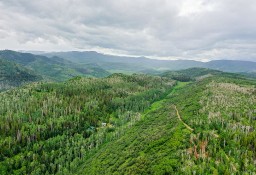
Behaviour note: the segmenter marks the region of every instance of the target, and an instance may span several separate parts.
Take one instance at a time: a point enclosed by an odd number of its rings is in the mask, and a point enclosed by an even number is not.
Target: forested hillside
[[[108,72],[98,66],[94,64],[86,64],[82,66],[66,60],[58,57],[52,57],[50,58],[43,56],[26,53],[17,52],[9,50],[2,50],[4,51],[0,51],[0,57],[4,60],[13,62],[33,71],[42,76],[45,80],[56,81],[62,81],[67,80],[76,76],[85,76],[102,77],[107,76],[110,74]]]
[[[206,69],[198,69],[194,68],[177,72],[175,73],[190,77],[187,81],[172,80],[173,72],[168,72],[161,77],[159,76],[114,74],[106,78],[87,78],[77,77],[61,83],[35,83],[0,93],[0,174],[121,174],[252,174],[256,172],[256,161],[255,157],[256,151],[256,80],[247,78],[245,76]]]
[[[168,71],[161,74],[159,74],[163,77],[169,78],[175,80],[183,82],[196,81],[202,80],[202,79],[214,76],[220,75],[226,77],[244,79],[254,79],[255,77],[253,73],[234,73],[222,72],[222,71],[205,68],[190,68],[188,69],[176,71]]]
[[[0,91],[23,85],[23,84],[33,82],[42,80],[42,77],[38,75],[34,72],[24,67],[14,63],[0,58]]]
[[[78,166],[95,150],[105,143],[118,138],[137,121],[141,119],[143,112],[154,102],[164,97],[170,90],[175,82],[165,78],[146,76],[148,75],[136,75],[128,76],[120,74],[114,74],[109,77],[104,79],[84,78],[78,77],[63,83],[52,83],[34,84],[24,87],[0,93],[0,167],[0,174],[65,174],[76,171]]]
[[[220,74],[224,74],[225,73],[220,71],[204,68],[189,68],[191,69],[187,69],[178,71],[168,71],[161,74],[162,77],[166,77],[172,79],[183,82],[196,81],[194,80],[206,78],[211,76]],[[235,75],[233,74],[232,74],[233,76]]]
[[[255,157],[256,151],[256,104],[256,80],[247,80],[243,78],[232,77],[224,75],[213,76],[198,80],[192,83],[179,83],[172,92],[165,99],[154,104],[146,114],[144,118],[135,124],[132,128],[128,129],[122,137],[101,147],[95,154],[85,161],[84,165],[80,169],[76,174],[255,174],[256,170],[256,161]]]
[[[256,175],[256,19],[256,0],[107,0],[0,0],[0,175]]]

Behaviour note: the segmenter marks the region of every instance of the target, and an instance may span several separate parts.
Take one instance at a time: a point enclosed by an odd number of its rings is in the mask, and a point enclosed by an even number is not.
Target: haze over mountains
[[[189,60],[161,60],[151,59],[144,57],[135,57],[121,56],[107,55],[91,51],[80,52],[76,51],[66,52],[55,52],[45,53],[37,52],[39,55],[8,50],[0,51],[0,57],[5,64],[10,63],[10,65],[17,65],[20,69],[28,71],[30,75],[41,77],[45,80],[59,81],[63,81],[76,76],[104,77],[110,75],[110,73],[126,73],[130,74],[135,73],[139,73],[160,74],[165,71],[172,70],[172,71],[196,67],[206,68],[229,72],[241,73],[254,76],[256,71],[256,62],[232,60],[217,60],[208,62],[204,62]],[[9,66],[9,72],[12,72],[13,66]],[[2,75],[8,75],[6,68],[4,74],[2,70]],[[6,78],[9,76],[2,76]],[[3,77],[1,81],[3,81]]]
[[[194,67],[201,67],[220,70],[222,71],[235,72],[256,72],[256,62],[245,61],[233,60],[216,60],[207,62],[203,62],[190,60],[161,60],[151,59],[144,57],[130,57],[107,55],[91,51],[80,52],[76,51],[70,52],[54,52],[45,54],[43,55],[50,56],[58,56],[67,60],[81,64],[91,63],[96,64],[107,70],[116,70],[139,71],[144,71],[149,69],[161,71],[166,70],[177,70],[189,68]]]
[[[95,51],[79,51],[57,52],[33,51],[25,51],[30,53],[38,55],[43,55],[48,57],[52,57],[56,56],[79,64],[97,64],[103,68],[109,70],[113,69],[114,70],[140,71],[144,71],[149,69],[161,71],[168,70],[177,70],[189,68],[194,67],[201,67],[220,70],[222,71],[235,72],[256,72],[256,62],[252,61],[234,60],[214,60],[206,62],[185,59],[177,60],[167,60],[155,59],[144,57],[137,57],[121,56],[105,54],[99,53]]]

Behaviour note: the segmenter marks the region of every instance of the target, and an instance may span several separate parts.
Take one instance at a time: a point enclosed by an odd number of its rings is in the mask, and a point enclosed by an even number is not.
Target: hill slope
[[[14,63],[0,58],[0,91],[3,90],[5,90],[14,87],[19,86],[26,83],[33,82],[37,81],[42,80],[42,77],[36,74],[32,71],[24,67]]]
[[[185,82],[192,81],[197,79],[201,79],[206,78],[210,76],[222,74],[224,74],[223,72],[215,70],[204,68],[191,68],[189,69],[177,71],[168,71],[161,74],[162,77],[165,77],[179,81]]]
[[[153,102],[162,98],[174,84],[174,81],[158,77],[154,77],[143,75],[136,75],[128,76],[120,74],[114,74],[109,77],[101,79],[89,78],[77,78],[61,83],[51,83],[35,84],[20,88],[0,93],[0,154],[0,174],[65,174],[76,171],[78,166],[84,161],[86,156],[90,154],[90,150],[93,150],[106,142],[116,138],[120,133],[131,127],[137,121],[141,119],[141,115]]]
[[[35,55],[28,53],[24,53],[7,50],[2,50],[4,51],[0,51],[0,58],[5,59],[5,60],[14,62],[32,70],[37,73],[41,75],[46,79],[57,81],[62,81],[77,76],[92,76],[101,77],[109,75],[109,73],[96,65],[85,65],[82,67],[72,62],[63,59],[58,57],[54,57],[50,58],[43,56]]]
[[[78,77],[62,83],[46,83],[29,85],[25,87],[0,93],[0,152],[0,174],[137,174],[252,174],[256,171],[255,167],[256,139],[256,83],[255,79],[248,79],[230,73],[228,74],[213,70],[197,69],[179,71],[185,74],[190,74],[194,77],[203,76],[211,71],[212,75],[198,80],[193,79],[188,82],[177,82],[169,78],[155,76],[114,74],[106,78],[84,78]]]
[[[205,68],[190,68],[188,69],[176,71],[168,71],[161,74],[160,74],[161,76],[183,82],[194,81],[196,80],[197,81],[213,76],[218,76],[216,75],[222,76],[235,78],[244,79],[253,79],[255,78],[254,73],[232,73],[224,72],[217,70]]]
[[[214,60],[216,61],[211,61],[205,64],[205,67],[212,69],[214,69],[229,72],[255,72],[256,70],[256,62],[244,61],[226,60]]]
[[[256,82],[248,80],[217,75],[187,85],[183,84],[179,84],[165,100],[155,104],[152,107],[141,121],[137,122],[135,126],[127,130],[124,135],[114,141],[104,145],[93,155],[88,158],[80,169],[77,174],[237,174],[253,174],[256,170],[255,156],[256,150],[256,122],[255,118],[256,112]]]

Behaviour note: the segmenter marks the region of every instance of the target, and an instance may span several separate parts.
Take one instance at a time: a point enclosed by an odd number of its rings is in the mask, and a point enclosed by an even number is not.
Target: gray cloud
[[[203,60],[226,59],[236,59],[256,61],[256,25],[255,21],[256,11],[256,0],[182,0],[178,1],[162,0],[139,0],[135,1],[127,0],[54,0],[42,0],[38,1],[22,0],[0,0],[0,49],[31,50],[44,50],[48,51],[65,50],[94,50],[106,53],[115,54],[134,55],[169,58],[177,58]]]

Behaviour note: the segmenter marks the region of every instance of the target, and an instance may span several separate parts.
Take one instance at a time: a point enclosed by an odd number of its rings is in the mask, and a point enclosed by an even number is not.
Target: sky
[[[101,53],[119,55],[144,56],[160,59],[189,59],[205,61],[224,59],[256,61],[256,0],[141,0],[38,0],[34,1],[30,0],[0,0],[0,49],[39,51],[65,51],[76,50],[80,51],[91,50],[97,51]]]

